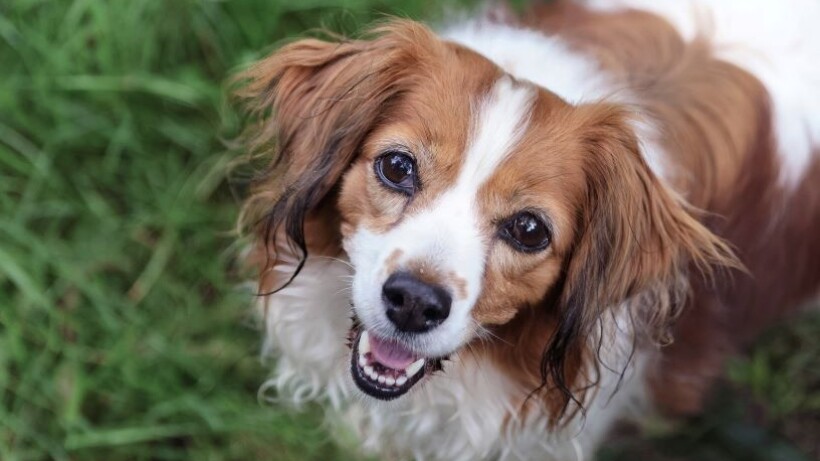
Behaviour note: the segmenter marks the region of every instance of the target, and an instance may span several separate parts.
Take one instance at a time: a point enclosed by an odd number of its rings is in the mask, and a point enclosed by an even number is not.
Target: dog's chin
[[[419,384],[423,379],[441,368],[441,358],[420,357],[397,341],[378,337],[360,327],[356,326],[350,331],[351,343],[351,352],[350,367],[353,380],[357,386],[364,394],[380,400],[387,401],[401,397]]]

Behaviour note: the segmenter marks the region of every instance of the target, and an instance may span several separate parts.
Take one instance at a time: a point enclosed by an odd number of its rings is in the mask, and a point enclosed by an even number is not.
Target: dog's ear
[[[577,398],[571,392],[589,387],[590,382],[580,382],[567,374],[569,369],[584,375],[582,381],[598,380],[598,366],[611,367],[624,364],[600,364],[598,355],[605,330],[600,323],[608,310],[630,300],[638,305],[640,312],[630,312],[641,324],[635,325],[656,342],[666,341],[666,332],[686,296],[685,271],[692,266],[708,275],[716,266],[741,267],[730,247],[701,224],[691,209],[653,174],[643,157],[628,114],[616,107],[598,105],[583,108],[587,120],[584,139],[586,187],[579,225],[580,233],[566,263],[561,289],[556,298],[553,314],[557,316],[557,328],[542,358],[542,381],[551,383],[564,392],[564,413],[569,402]]]
[[[279,247],[271,243],[280,231],[306,256],[304,222],[307,215],[317,208],[333,189],[356,156],[365,136],[383,120],[391,105],[413,82],[426,58],[442,45],[427,28],[409,21],[395,21],[371,31],[370,40],[342,40],[330,42],[306,38],[283,47],[238,77],[242,85],[239,96],[247,101],[248,110],[258,121],[246,138],[250,151],[272,158],[268,167],[258,179],[243,211],[246,222],[253,222],[259,236],[266,246]]]

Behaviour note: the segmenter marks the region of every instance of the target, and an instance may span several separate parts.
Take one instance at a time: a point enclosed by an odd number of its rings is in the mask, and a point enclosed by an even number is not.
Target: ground
[[[256,397],[267,370],[258,360],[259,335],[249,317],[249,292],[235,263],[238,246],[232,230],[248,171],[228,167],[238,158],[230,143],[241,124],[225,93],[227,76],[288,38],[319,26],[350,33],[385,13],[428,19],[437,15],[439,3],[432,0],[300,0],[127,0],[11,0],[0,3],[0,425],[0,459],[5,460],[325,460],[356,459],[351,453],[330,440],[313,407],[295,414]],[[820,458],[820,316],[807,315],[771,331],[749,355],[733,362],[707,416],[677,424],[654,422],[640,438],[629,430],[604,447],[601,460],[771,460],[803,460]]]

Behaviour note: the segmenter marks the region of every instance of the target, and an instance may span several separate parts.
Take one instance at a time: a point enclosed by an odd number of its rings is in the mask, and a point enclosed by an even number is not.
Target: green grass
[[[0,3],[0,455],[1,460],[245,460],[249,459],[312,460],[344,459],[350,456],[330,441],[314,409],[297,414],[256,402],[256,391],[267,373],[257,358],[259,338],[248,317],[249,296],[235,263],[237,244],[232,232],[244,180],[226,177],[227,165],[236,158],[223,141],[237,135],[239,120],[225,98],[224,83],[233,70],[259,57],[282,39],[322,25],[348,33],[386,13],[428,18],[437,10],[433,0],[305,0],[301,1],[247,0],[7,0]],[[820,410],[817,372],[820,320],[811,317],[797,326],[776,332],[749,357],[731,366],[730,400],[706,417],[653,435],[647,442],[632,437],[619,440],[603,457],[630,457],[629,453],[653,453],[654,459],[678,459],[673,446],[690,444],[734,460],[770,449],[798,461],[817,433],[794,421],[816,422]]]

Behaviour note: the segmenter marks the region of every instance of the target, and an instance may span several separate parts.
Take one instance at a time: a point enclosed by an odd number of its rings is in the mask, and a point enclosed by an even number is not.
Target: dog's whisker
[[[344,259],[336,257],[321,255],[315,255],[317,256],[312,256],[310,257],[321,259],[325,259],[341,263],[348,267],[352,269],[356,268],[348,261]]]

